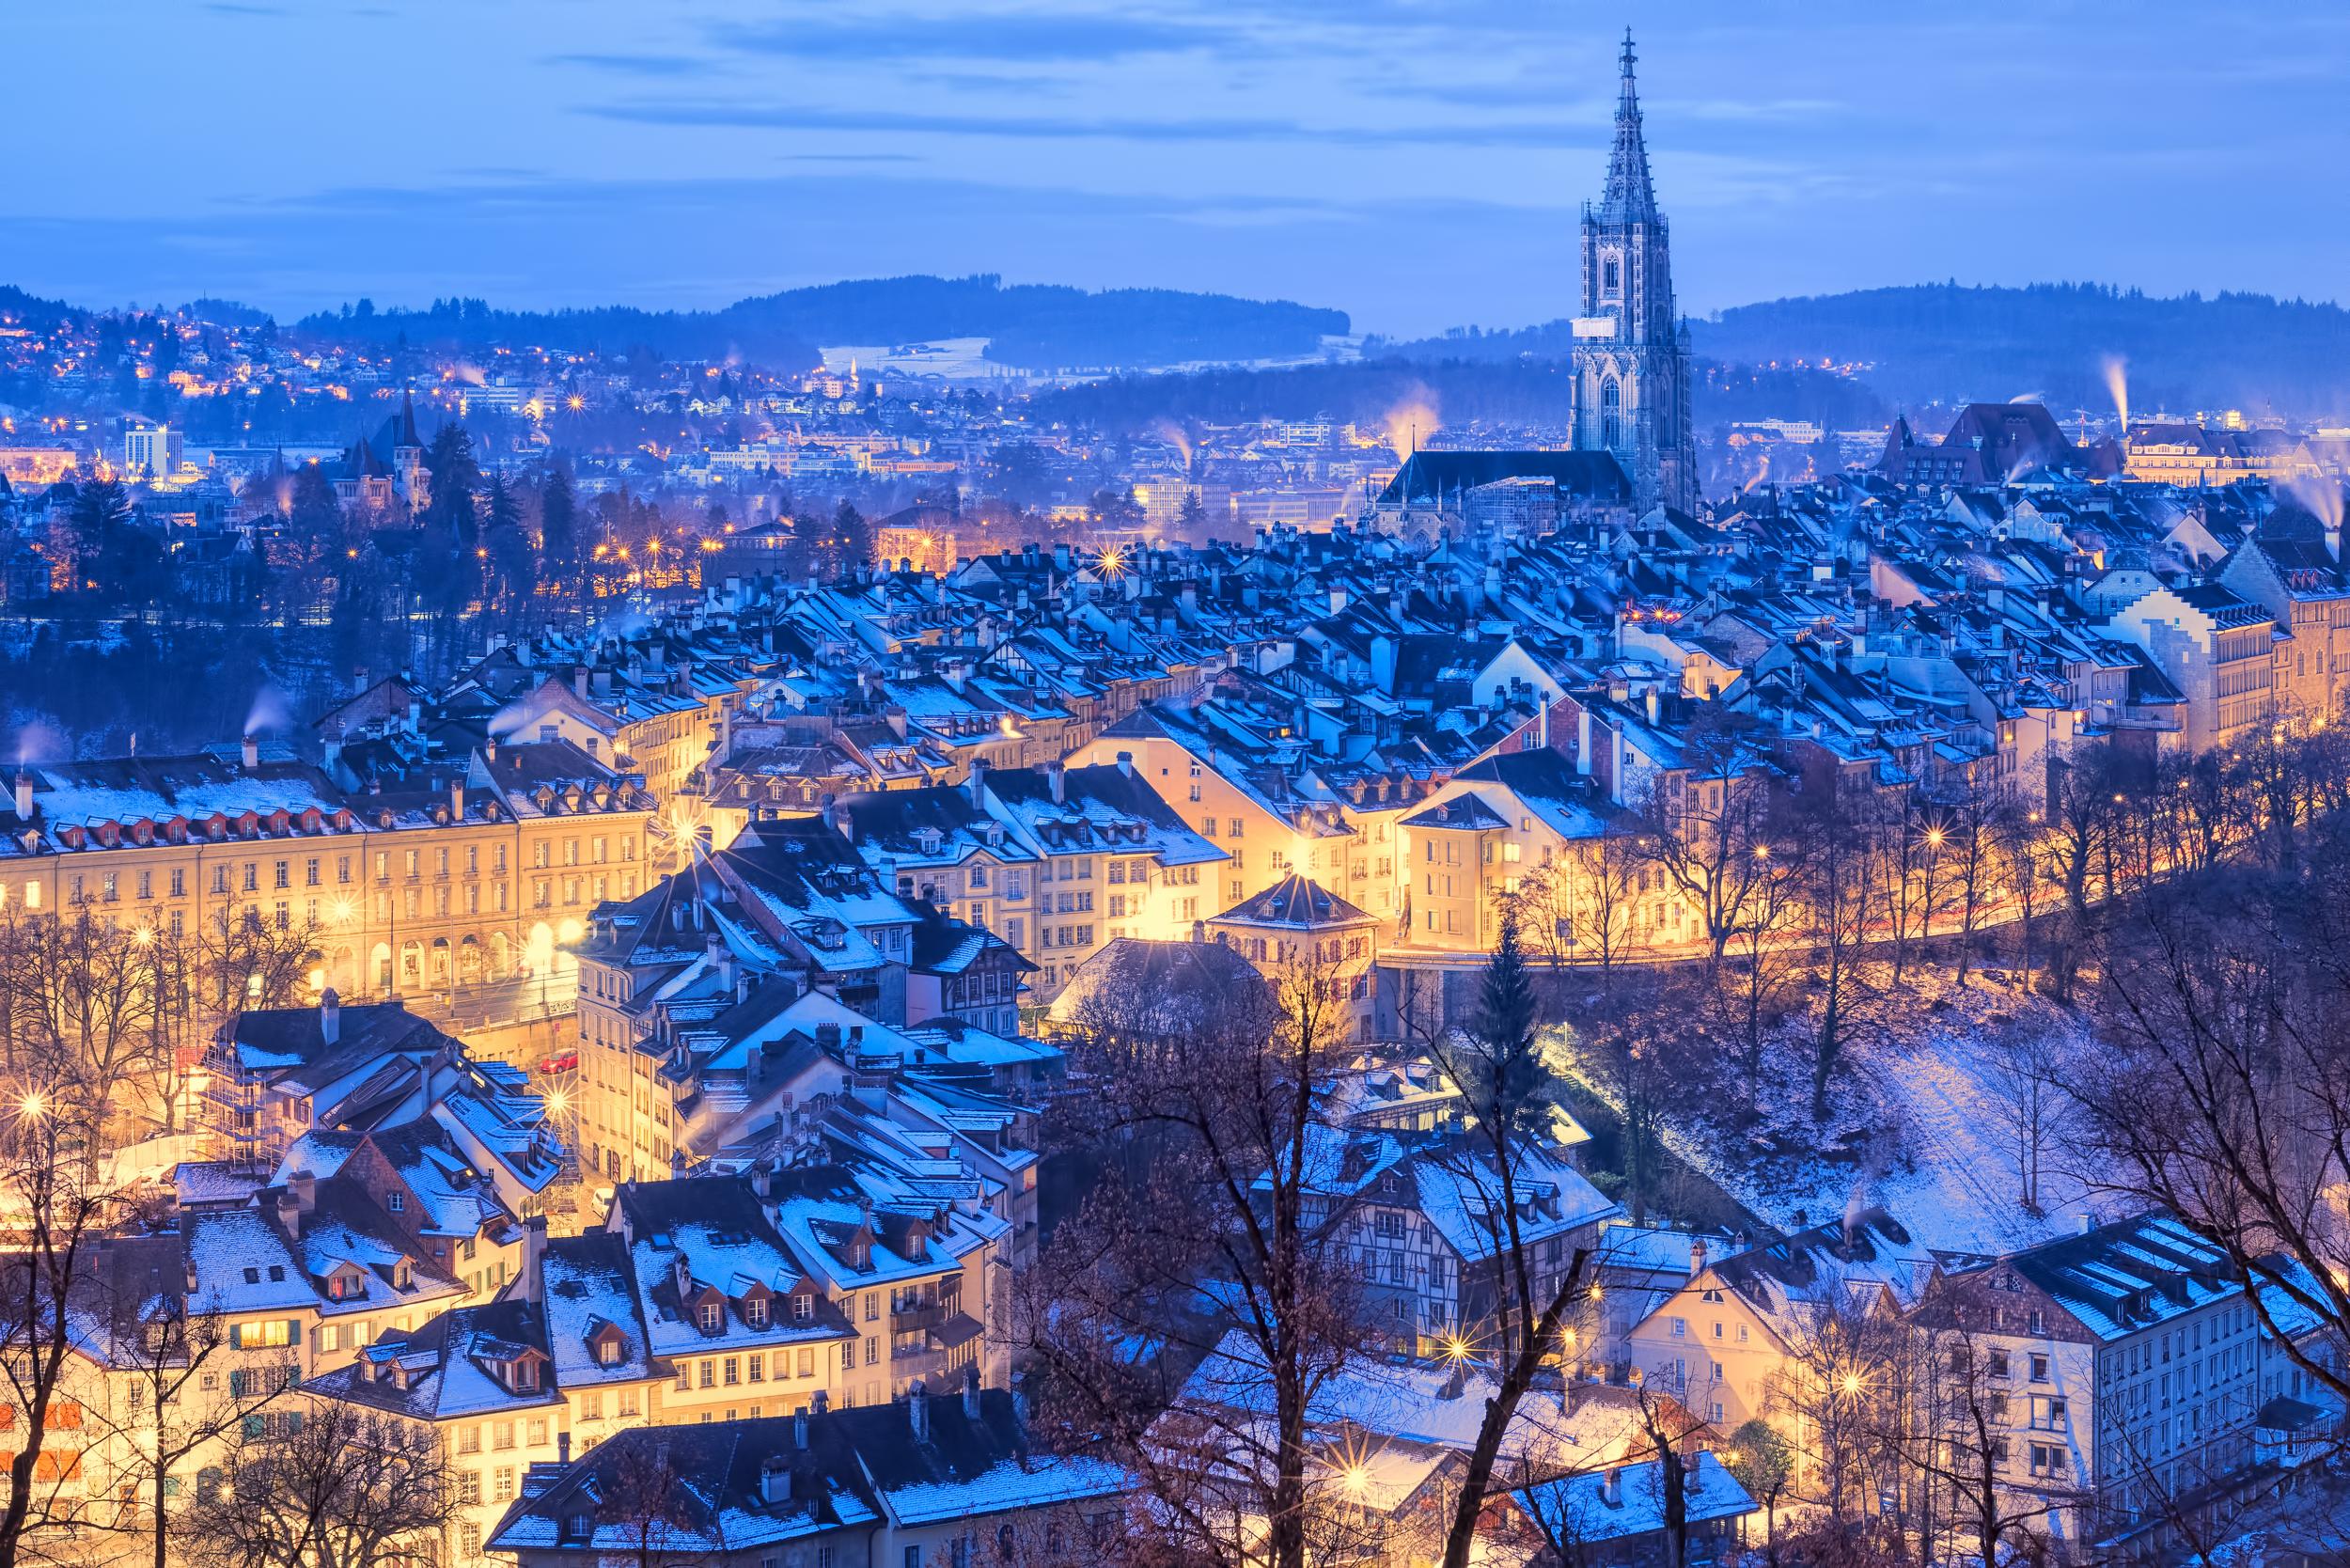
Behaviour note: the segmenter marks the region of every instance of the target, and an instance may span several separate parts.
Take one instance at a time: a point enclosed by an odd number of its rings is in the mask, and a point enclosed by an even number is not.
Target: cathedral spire
[[[1621,96],[1616,117],[1614,141],[1603,202],[1604,214],[1614,221],[1648,221],[1654,217],[1655,210],[1635,81],[1636,55],[1631,30],[1627,27],[1621,54]]]

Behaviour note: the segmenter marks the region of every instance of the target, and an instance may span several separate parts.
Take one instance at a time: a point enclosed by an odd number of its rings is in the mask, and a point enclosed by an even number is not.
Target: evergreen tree
[[[1539,1131],[1546,1113],[1543,1097],[1546,1075],[1538,1056],[1538,999],[1514,910],[1504,906],[1497,939],[1482,976],[1477,1027],[1477,1049],[1466,1057],[1489,1081],[1472,1089],[1471,1103],[1487,1106],[1510,1132],[1529,1136]]]
[[[74,550],[75,589],[84,591],[94,582],[103,588],[108,587],[102,576],[105,557],[116,546],[120,534],[131,525],[131,508],[126,489],[118,479],[102,478],[85,481],[75,493],[69,518]]]
[[[469,433],[462,424],[444,424],[433,435],[424,456],[431,490],[430,518],[465,548],[470,548],[478,529],[474,507],[476,492],[482,479]]]
[[[871,563],[873,553],[872,530],[862,513],[845,497],[837,509],[824,552],[826,575],[833,578],[843,577]]]
[[[551,468],[542,490],[540,501],[540,552],[550,573],[561,577],[576,563],[579,553],[578,524],[575,494],[568,467],[558,463]]]

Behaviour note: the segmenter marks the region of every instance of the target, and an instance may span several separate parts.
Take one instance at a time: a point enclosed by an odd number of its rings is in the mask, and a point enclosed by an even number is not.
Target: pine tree
[[[1545,1075],[1538,1056],[1538,998],[1523,946],[1515,910],[1504,907],[1497,939],[1482,976],[1477,1030],[1479,1049],[1470,1058],[1491,1078],[1472,1096],[1472,1102],[1489,1106],[1510,1132],[1530,1134],[1540,1128]]]

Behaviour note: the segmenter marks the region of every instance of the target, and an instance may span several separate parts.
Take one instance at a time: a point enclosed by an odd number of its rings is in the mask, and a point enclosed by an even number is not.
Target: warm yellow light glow
[[[1768,844],[1759,844],[1754,847],[1753,857],[1758,861],[1767,861],[1770,855],[1770,850]]]
[[[18,1107],[22,1116],[30,1120],[38,1120],[45,1115],[48,1107],[45,1095],[39,1090],[28,1090],[22,1094],[18,1102]]]
[[[1840,1387],[1842,1392],[1847,1395],[1856,1395],[1862,1390],[1863,1382],[1857,1373],[1848,1372],[1842,1376]]]
[[[567,944],[578,941],[584,932],[584,926],[577,917],[567,917],[559,923],[556,933],[559,941]]]
[[[1342,1482],[1349,1495],[1359,1499],[1367,1490],[1371,1477],[1368,1466],[1360,1464],[1355,1464],[1347,1466],[1342,1473]]]
[[[1943,844],[1945,836],[1942,829],[1937,827],[1929,829],[1925,836],[1926,841],[1930,846],[1938,848]]]
[[[544,1099],[549,1112],[558,1117],[567,1114],[570,1107],[570,1097],[564,1090],[558,1089],[550,1091]]]

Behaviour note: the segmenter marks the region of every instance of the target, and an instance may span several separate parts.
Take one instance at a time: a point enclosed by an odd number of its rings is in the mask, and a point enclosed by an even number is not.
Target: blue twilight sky
[[[1543,321],[1568,312],[1574,208],[1601,180],[1622,27],[1637,26],[1651,154],[1686,310],[1889,282],[2066,279],[2350,298],[2349,7],[2173,3],[1980,7],[1714,0],[19,0],[0,10],[0,280],[93,305],[232,296],[287,314],[367,294],[384,305],[463,292],[509,305],[702,306],[798,284],[919,271],[1283,296],[1349,309],[1357,330],[1407,333]]]

